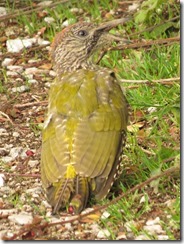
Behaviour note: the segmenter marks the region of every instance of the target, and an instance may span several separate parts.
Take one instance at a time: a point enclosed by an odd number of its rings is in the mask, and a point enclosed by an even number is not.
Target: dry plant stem
[[[153,83],[151,82],[155,83],[158,83],[167,84],[171,82],[178,81],[180,81],[180,77],[175,77],[171,78],[156,80],[131,80],[121,79],[118,81],[125,83]]]
[[[0,115],[2,115],[13,125],[15,124],[13,122],[7,114],[1,111],[0,110]]]
[[[0,17],[0,22],[8,19],[14,18],[23,14],[26,15],[24,14],[29,14],[33,12],[37,12],[44,9],[48,7],[49,8],[51,8],[57,6],[59,4],[68,2],[68,0],[62,0],[58,1],[49,5],[50,6],[44,6],[34,7],[36,8],[32,7],[32,9],[28,9],[28,7],[26,8],[21,9],[21,11],[18,10],[13,13]],[[27,9],[29,10],[26,10]]]
[[[38,102],[35,102],[22,104],[18,104],[14,105],[14,108],[22,108],[36,106],[43,105],[47,105],[48,103],[48,101],[42,101]]]
[[[106,50],[108,51],[113,50],[117,50],[132,49],[132,48],[134,49],[146,47],[154,45],[168,44],[168,43],[172,44],[176,42],[177,43],[181,42],[180,41],[180,37],[179,36],[177,37],[166,38],[164,39],[154,40],[142,42],[129,44],[127,45],[120,45],[115,47],[111,47]]]
[[[2,173],[5,175],[9,176],[13,177],[11,176],[20,177],[26,177],[39,178],[41,177],[40,174],[36,174],[30,173],[32,174],[26,174],[12,173]]]

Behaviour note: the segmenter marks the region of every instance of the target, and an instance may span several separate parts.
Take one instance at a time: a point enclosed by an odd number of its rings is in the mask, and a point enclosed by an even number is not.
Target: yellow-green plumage
[[[41,164],[41,172],[42,182],[47,194],[48,200],[53,207],[54,212],[69,205],[73,207],[75,213],[79,213],[85,208],[90,195],[93,193],[98,200],[106,196],[114,179],[120,160],[120,156],[125,137],[127,122],[127,104],[121,88],[111,71],[105,68],[93,69],[87,69],[81,68],[79,69],[58,74],[50,89],[48,111],[43,130]]]

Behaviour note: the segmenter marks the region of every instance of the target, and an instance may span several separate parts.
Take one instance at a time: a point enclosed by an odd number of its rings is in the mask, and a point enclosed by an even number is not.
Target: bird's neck
[[[95,70],[99,68],[99,66],[98,66],[92,62],[93,61],[89,59],[84,62],[76,62],[78,61],[71,63],[65,63],[63,59],[63,62],[55,62],[54,66],[53,67],[56,72],[56,74],[60,75],[60,74],[68,72],[72,72],[80,69],[93,70]]]

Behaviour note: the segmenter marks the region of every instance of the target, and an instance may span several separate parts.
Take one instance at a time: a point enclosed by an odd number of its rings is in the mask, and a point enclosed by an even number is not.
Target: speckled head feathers
[[[107,22],[98,26],[94,24],[85,22],[79,22],[75,24],[69,26],[64,29],[56,35],[52,43],[51,48],[51,57],[53,62],[54,68],[58,74],[63,72],[75,70],[81,68],[85,69],[93,66],[90,58],[94,53],[97,50],[105,46],[110,44],[113,40],[112,35],[108,34],[109,30],[126,21],[128,19],[119,19]]]

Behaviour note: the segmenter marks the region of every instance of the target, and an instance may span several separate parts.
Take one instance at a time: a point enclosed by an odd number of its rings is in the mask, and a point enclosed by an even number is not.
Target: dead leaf
[[[52,64],[50,63],[46,63],[38,67],[39,69],[50,70],[52,66]]]
[[[94,214],[91,214],[81,219],[81,222],[86,223],[91,223],[95,221],[98,221],[100,219],[101,215],[101,214],[102,213],[98,212]]]
[[[42,27],[39,31],[38,29],[38,33],[40,36],[44,34],[46,30],[46,27]]]
[[[145,122],[143,121],[139,122],[138,122],[134,124],[130,125],[127,126],[128,133],[129,132],[134,132],[134,133],[139,131],[139,129],[143,127],[145,124]]]

